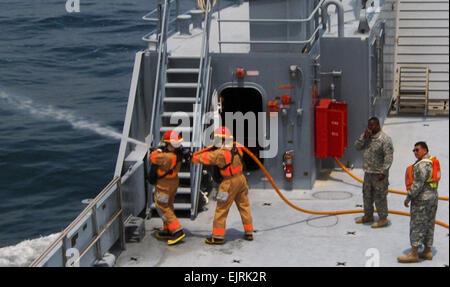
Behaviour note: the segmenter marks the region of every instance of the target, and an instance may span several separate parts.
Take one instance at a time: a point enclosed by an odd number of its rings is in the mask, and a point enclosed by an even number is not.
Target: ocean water
[[[156,6],[157,0],[80,0],[80,13],[67,13],[65,0],[0,0],[0,247],[14,245],[23,241],[60,232],[73,220],[84,207],[81,200],[95,197],[112,178],[124,119],[135,53],[145,48],[142,36],[154,29],[151,23],[143,21],[141,17]],[[181,10],[186,11],[194,7],[195,0],[181,0]]]

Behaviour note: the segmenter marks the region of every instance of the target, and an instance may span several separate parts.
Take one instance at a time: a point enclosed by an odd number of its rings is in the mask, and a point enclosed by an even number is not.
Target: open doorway
[[[245,115],[248,112],[254,113],[256,124],[256,138],[249,138],[255,136],[254,132],[250,133],[248,120],[244,121],[244,142],[240,142],[259,158],[262,163],[263,159],[260,156],[260,152],[262,148],[259,144],[258,137],[260,132],[265,132],[260,130],[260,125],[258,122],[258,113],[263,111],[262,95],[257,89],[253,88],[230,87],[222,90],[219,96],[219,100],[221,103],[221,113],[222,123],[226,124],[225,117],[225,113],[229,112],[233,113],[240,112]],[[244,154],[243,161],[247,170],[256,170],[260,168],[248,155]],[[233,122],[233,127],[227,127],[233,130],[233,136],[236,140],[237,132],[236,121]],[[257,145],[249,146],[249,143],[254,143]]]

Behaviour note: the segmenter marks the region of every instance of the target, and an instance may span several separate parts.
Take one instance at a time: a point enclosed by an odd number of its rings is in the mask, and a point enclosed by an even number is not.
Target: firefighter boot
[[[426,246],[423,251],[418,254],[419,258],[427,260],[432,260],[433,256],[432,252],[431,247],[428,247]]]
[[[157,231],[155,235],[156,238],[159,239],[167,239],[171,238],[171,236],[168,230],[164,230],[162,231]]]
[[[400,256],[397,258],[399,263],[415,263],[419,262],[418,248],[416,247],[412,247],[411,251],[408,254]]]
[[[360,224],[364,223],[373,222],[374,220],[373,216],[368,216],[364,215],[363,217],[358,218],[355,222],[356,224]]]
[[[379,228],[388,226],[388,222],[387,218],[380,218],[379,221],[376,222],[371,225],[372,228]]]
[[[186,237],[185,232],[184,234],[183,230],[179,230],[173,234],[171,239],[167,241],[168,245],[173,245],[177,243],[181,240]]]
[[[245,240],[249,241],[253,241],[253,235],[251,234],[245,234],[244,237]]]
[[[205,239],[205,243],[212,245],[219,245],[224,244],[224,239],[217,238],[211,237],[209,237]]]

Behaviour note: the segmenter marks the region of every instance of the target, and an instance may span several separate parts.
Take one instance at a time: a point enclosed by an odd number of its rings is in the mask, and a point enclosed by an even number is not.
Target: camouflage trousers
[[[430,248],[433,244],[435,223],[435,219],[438,205],[438,197],[427,200],[415,200],[411,202],[411,209],[410,232],[410,241],[412,247],[420,247],[424,245]]]
[[[388,209],[387,198],[389,181],[387,175],[381,182],[378,178],[378,174],[369,173],[365,173],[364,178],[363,191],[364,216],[372,216],[374,212],[374,202],[378,214],[380,218],[386,218],[388,215]]]

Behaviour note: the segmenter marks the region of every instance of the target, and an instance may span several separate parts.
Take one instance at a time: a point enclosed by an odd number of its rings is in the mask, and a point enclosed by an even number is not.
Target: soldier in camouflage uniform
[[[384,227],[388,225],[388,206],[387,202],[389,169],[393,161],[393,145],[390,137],[381,131],[379,119],[373,116],[368,122],[368,127],[364,133],[355,141],[355,149],[363,151],[363,167],[364,173],[363,194],[364,216],[356,220],[356,223],[360,223],[373,222],[374,202],[380,220],[372,224],[372,228]]]
[[[437,183],[428,181],[431,177],[433,168],[431,161],[428,154],[428,147],[424,141],[416,143],[413,151],[417,159],[413,169],[413,182],[404,203],[407,208],[411,201],[410,240],[412,248],[408,254],[397,257],[400,263],[407,263],[418,262],[420,258],[428,260],[432,260],[433,257],[431,248],[433,244],[435,221],[438,203]],[[419,253],[418,250],[421,246],[425,246],[423,252]]]

